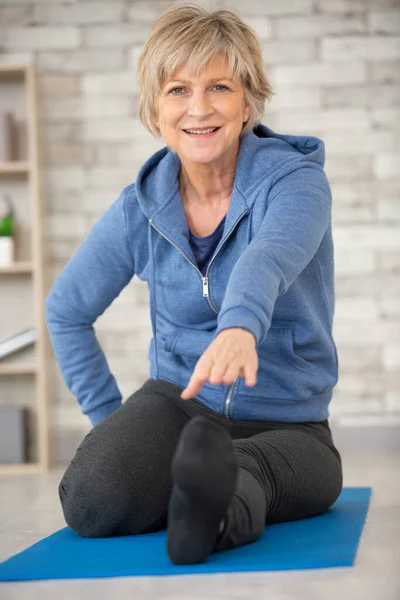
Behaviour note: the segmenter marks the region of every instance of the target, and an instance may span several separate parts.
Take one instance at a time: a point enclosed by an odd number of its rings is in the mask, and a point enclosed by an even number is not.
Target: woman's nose
[[[211,105],[206,93],[200,92],[194,92],[191,97],[189,101],[189,106],[188,111],[189,115],[194,116],[206,116],[212,112]]]

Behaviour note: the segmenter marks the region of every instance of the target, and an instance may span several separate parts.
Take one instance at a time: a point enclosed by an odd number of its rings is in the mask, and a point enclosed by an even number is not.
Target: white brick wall
[[[256,30],[276,96],[266,108],[264,122],[281,133],[300,133],[320,136],[326,143],[326,171],[332,185],[336,280],[336,306],[334,333],[338,347],[340,375],[331,406],[331,420],[338,426],[400,424],[400,173],[400,14],[396,0],[204,0],[198,3],[209,9],[226,6],[235,10]],[[49,286],[96,221],[127,184],[133,181],[144,160],[163,145],[148,134],[137,119],[137,59],[152,23],[169,5],[182,3],[178,0],[92,0],[2,0],[0,4],[0,63],[32,62],[38,71],[40,132],[43,147],[46,220],[49,230],[46,247],[48,262],[47,277]],[[147,349],[151,334],[147,286],[135,278],[96,324],[97,335],[125,399],[148,377]],[[81,416],[54,363],[54,428],[88,428],[87,418]]]

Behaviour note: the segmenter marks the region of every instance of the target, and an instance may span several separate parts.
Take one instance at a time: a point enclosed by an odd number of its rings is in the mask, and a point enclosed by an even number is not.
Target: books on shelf
[[[26,329],[4,340],[0,340],[0,359],[1,359],[28,346],[32,344],[36,341],[37,337],[36,329],[30,328],[31,329]]]

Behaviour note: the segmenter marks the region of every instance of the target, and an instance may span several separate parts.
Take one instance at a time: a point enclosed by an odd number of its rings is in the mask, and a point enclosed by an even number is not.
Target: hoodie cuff
[[[263,335],[262,326],[259,320],[251,311],[244,307],[231,308],[220,318],[216,332],[215,337],[224,329],[233,328],[243,328],[249,330],[254,336],[256,340],[256,345],[258,345]]]
[[[110,415],[118,409],[121,405],[121,400],[115,400],[102,405],[94,409],[87,413],[91,423],[94,426]]]

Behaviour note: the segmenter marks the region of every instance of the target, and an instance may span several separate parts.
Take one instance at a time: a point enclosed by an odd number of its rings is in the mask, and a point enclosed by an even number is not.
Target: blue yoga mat
[[[292,522],[267,525],[262,537],[256,542],[237,548],[210,554],[204,563],[193,565],[173,565],[166,552],[166,530],[148,534],[107,538],[81,538],[67,526],[0,564],[0,581],[134,576],[168,575],[229,572],[283,570],[321,568],[353,565],[356,553],[368,510],[372,489],[368,487],[348,487],[343,489],[338,499],[328,512],[322,515]]]

